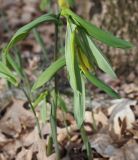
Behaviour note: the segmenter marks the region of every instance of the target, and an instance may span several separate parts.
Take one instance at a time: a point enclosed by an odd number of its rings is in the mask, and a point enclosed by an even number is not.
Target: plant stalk
[[[35,118],[37,128],[38,130],[39,136],[42,140],[42,137],[40,125],[39,121],[34,108],[32,104],[31,99],[28,95],[24,88],[22,88],[23,91],[30,105],[30,106]]]
[[[84,125],[83,123],[80,129],[82,139],[86,149],[87,155],[88,160],[93,160],[92,150],[90,145],[89,140],[84,127]]]
[[[56,115],[57,111],[57,107],[58,91],[58,83],[57,76],[55,73],[54,86],[54,103],[51,104],[54,104],[50,106],[52,107],[51,110],[51,126],[53,139],[55,146],[55,151],[57,156],[57,160],[60,160],[60,154],[59,147],[57,139],[57,124],[56,117],[57,119]],[[55,24],[55,44],[54,57],[54,61],[56,61],[58,57],[58,24]]]

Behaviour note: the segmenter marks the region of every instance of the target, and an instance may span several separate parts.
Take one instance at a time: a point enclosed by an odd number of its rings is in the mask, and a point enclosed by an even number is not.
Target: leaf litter
[[[118,100],[110,100],[103,105],[102,106],[98,105],[93,107],[92,109],[88,109],[85,114],[85,129],[89,137],[90,142],[94,155],[94,159],[106,159],[113,160],[118,159],[122,160],[126,157],[131,160],[135,160],[138,155],[138,146],[137,142],[138,136],[138,122],[137,117],[138,111],[136,107],[137,105],[137,101],[129,99],[122,99]],[[6,105],[6,111],[2,116],[0,120],[0,159],[3,160],[12,160],[12,158],[23,160],[31,160],[35,158],[39,160],[43,159],[54,160],[56,156],[55,157],[54,148],[52,155],[48,157],[46,155],[46,150],[48,142],[48,138],[51,134],[50,124],[48,118],[46,124],[42,124],[41,118],[39,119],[41,124],[43,139],[39,138],[37,129],[35,126],[35,120],[31,111],[24,107],[26,100],[24,99],[19,99],[19,94],[17,98],[11,94],[11,98],[9,98],[10,103]],[[57,116],[58,126],[57,130],[59,135],[57,135],[60,146],[61,153],[63,154],[63,160],[73,159],[74,157],[79,158],[79,155],[82,159],[86,159],[85,148],[83,145],[80,133],[78,129],[72,113],[65,113],[65,119],[61,119],[62,111],[58,108]],[[41,114],[38,107],[37,111],[37,115]],[[64,121],[68,122],[66,128]],[[5,95],[9,96],[5,91]],[[95,124],[96,128],[93,128]],[[97,104],[97,102],[92,104]]]

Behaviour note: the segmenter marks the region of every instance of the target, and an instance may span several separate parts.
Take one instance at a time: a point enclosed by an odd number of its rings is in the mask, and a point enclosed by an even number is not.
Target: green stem
[[[56,61],[58,57],[58,27],[56,23],[55,25],[55,44],[54,57],[54,61]],[[56,98],[56,104],[57,102],[58,88],[58,86],[57,81],[58,83],[57,78],[57,74],[55,74],[55,81],[54,79],[55,87],[55,92],[56,96],[55,94]]]
[[[50,107],[52,107],[51,110],[51,126],[53,139],[55,146],[55,151],[57,156],[57,160],[60,160],[60,154],[59,147],[57,139],[57,123],[56,119],[57,107],[58,91],[58,83],[57,76],[55,73],[55,78],[54,83],[55,87],[54,85],[54,103],[51,104],[54,104]],[[58,57],[58,24],[55,24],[55,44],[54,57],[54,61],[56,61]]]
[[[92,127],[93,127],[95,133],[97,131],[97,127],[94,115],[93,108],[92,111],[92,115],[93,123]]]
[[[52,98],[51,107],[51,113],[50,122],[51,124],[52,136],[55,147],[56,156],[56,160],[60,160],[60,154],[59,147],[57,139],[57,127],[56,114],[57,108],[54,102],[53,103],[53,99]]]
[[[53,140],[51,136],[51,134],[48,138],[48,142],[46,154],[48,155],[46,156],[50,156],[52,154],[53,150]]]
[[[71,138],[70,135],[70,134],[66,120],[64,111],[63,110],[62,108],[62,115],[64,120],[64,124],[67,132],[69,142]]]
[[[93,159],[91,147],[89,141],[88,137],[84,128],[84,124],[83,123],[80,129],[81,133],[81,138],[82,136],[83,142],[84,144],[87,152],[87,156],[88,160],[92,160]]]
[[[35,118],[37,128],[38,130],[39,136],[42,140],[41,128],[40,127],[39,121],[34,108],[32,104],[31,99],[23,87],[22,89],[23,91],[30,105],[30,106]]]

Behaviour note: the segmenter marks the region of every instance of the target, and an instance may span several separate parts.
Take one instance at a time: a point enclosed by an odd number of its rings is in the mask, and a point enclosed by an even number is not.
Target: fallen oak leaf
[[[95,149],[97,153],[104,157],[105,158],[109,158],[118,152],[119,148],[118,150],[113,144],[113,141],[109,135],[107,134],[101,134],[99,133],[95,135],[90,139],[90,142],[91,148]]]
[[[123,128],[124,130],[132,128],[134,126],[132,125],[135,121],[135,116],[133,111],[131,110],[130,105],[135,105],[136,103],[136,101],[134,101],[127,99],[123,99],[119,100],[115,100],[114,102],[114,105],[110,108],[113,108],[111,114],[109,121],[110,125],[109,123],[109,130],[120,137],[121,137],[122,131]]]
[[[133,139],[132,139],[128,141],[124,146],[120,148],[116,154],[117,155],[115,155],[109,158],[111,159],[108,160],[137,160],[138,156],[138,146],[137,142]]]

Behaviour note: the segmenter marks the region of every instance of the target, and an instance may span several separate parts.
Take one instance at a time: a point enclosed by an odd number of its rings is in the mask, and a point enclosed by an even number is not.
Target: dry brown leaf
[[[132,134],[134,139],[138,139],[138,121],[135,121],[134,125],[133,123],[133,128],[128,130],[127,131]]]
[[[128,143],[123,146],[118,152],[119,153],[115,153],[117,154],[109,159],[112,160],[137,160],[138,156],[138,145],[135,140],[131,139],[133,140],[128,141]]]
[[[3,146],[11,141],[11,139],[7,139],[5,135],[0,132],[0,147],[4,147]]]
[[[132,84],[127,85],[129,84],[124,84],[122,87],[124,91],[128,94],[132,93],[133,92],[138,92],[138,86],[134,83],[130,83]]]
[[[110,157],[114,155],[118,152],[118,150],[113,144],[113,142],[110,136],[106,134],[97,134],[93,136],[90,140],[91,147],[95,149],[97,153],[104,157]]]
[[[2,153],[0,153],[0,160],[8,160],[8,158]]]
[[[110,124],[109,123],[110,127],[110,131],[113,131],[116,135],[121,136],[122,130],[124,130],[132,128],[132,123],[136,122],[135,121],[135,116],[133,112],[130,108],[130,105],[135,105],[136,103],[136,101],[134,101],[127,99],[122,99],[113,101],[114,103],[115,104],[111,107],[112,109],[111,115],[109,120]]]
[[[7,111],[4,117],[1,119],[0,124],[1,131],[8,135],[12,137],[18,137],[22,130],[23,129],[29,128],[33,128],[35,123],[33,114],[32,112],[27,110],[24,107],[23,109],[23,105],[25,102],[21,100],[15,100],[14,99],[13,104]]]
[[[27,150],[29,149],[22,148],[22,151],[18,153],[20,154],[17,154],[16,159],[17,160],[32,160],[32,155],[33,153],[31,149]]]
[[[55,153],[53,154],[46,159],[48,160],[56,160],[56,154]]]
[[[76,122],[75,124],[73,124],[69,126],[66,128],[58,128],[57,132],[58,132],[57,138],[60,144],[61,143],[65,140],[63,139],[66,139],[68,137],[68,133],[69,131],[69,135],[70,134],[78,129],[77,126]],[[68,129],[68,132],[67,131]]]
[[[18,149],[19,151],[21,147],[22,149],[22,142],[21,144],[20,140],[17,139],[15,140],[12,139],[11,142],[8,143],[2,147],[3,152],[1,153],[5,153],[5,158],[6,156],[8,160],[13,159],[16,155],[16,154],[18,151]]]
[[[138,139],[138,130],[132,129],[128,130],[128,131],[133,134],[134,138],[134,139]]]
[[[32,153],[37,153],[37,155],[36,155],[38,159],[39,160],[47,160],[46,151],[46,141],[45,143],[44,139],[40,139],[37,128],[35,128],[30,134],[23,136],[22,141],[24,142],[22,142],[24,147],[29,148],[28,150],[32,150]]]
[[[93,124],[93,118],[98,126],[99,123],[103,124],[103,126],[108,124],[108,120],[104,113],[100,110],[98,108],[98,111],[94,111],[92,116],[92,112],[90,111],[86,111],[85,114],[85,122],[88,123]]]
[[[72,114],[70,113],[66,113],[61,110],[62,109],[57,109],[57,120],[64,125],[64,121],[65,121],[69,124],[74,124],[75,122],[75,120]]]
[[[34,144],[35,141],[34,140],[36,137],[37,132],[36,134],[36,129],[35,127],[33,131],[29,133],[23,134],[20,140],[22,141],[22,145],[25,147],[28,147]]]

